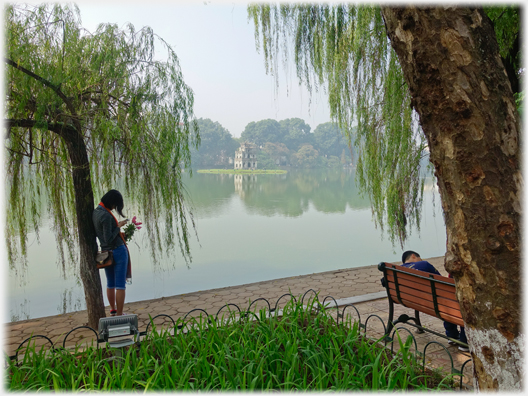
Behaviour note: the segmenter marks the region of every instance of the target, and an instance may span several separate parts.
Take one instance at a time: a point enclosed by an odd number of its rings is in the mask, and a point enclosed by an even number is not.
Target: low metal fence
[[[388,349],[390,343],[391,352],[394,352],[394,336],[401,331],[408,333],[408,337],[411,337],[414,345],[414,357],[422,359],[422,370],[426,367],[427,350],[433,345],[439,345],[445,352],[449,358],[451,366],[450,373],[460,377],[459,388],[463,388],[464,369],[468,363],[472,362],[472,358],[464,361],[459,370],[455,368],[452,354],[444,345],[437,341],[427,342],[421,353],[418,349],[418,344],[415,337],[407,327],[399,326],[394,328],[390,337],[385,336],[387,327],[384,321],[379,315],[373,314],[368,315],[363,324],[360,313],[355,304],[345,304],[340,306],[335,298],[331,296],[326,296],[321,303],[317,292],[311,288],[302,295],[301,306],[308,294],[312,293],[317,301],[327,311],[335,309],[335,317],[331,315],[336,321],[337,325],[345,323],[347,317],[345,314],[348,309],[351,313],[355,313],[360,330],[364,336],[374,339],[382,340]],[[262,309],[258,310],[268,317],[280,314],[279,303],[288,296],[297,303],[297,299],[292,293],[286,293],[279,297],[273,308],[267,298],[258,298],[250,303],[247,310],[242,310],[237,304],[227,303],[218,309],[214,316],[209,314],[205,309],[197,308],[191,310],[184,315],[182,321],[178,317],[176,322],[172,316],[164,313],[151,317],[144,331],[138,333],[140,338],[149,334],[149,330],[157,318],[165,318],[172,322],[173,336],[176,336],[178,330],[185,332],[185,327],[197,318],[191,314],[199,313],[199,318],[205,319],[210,323],[214,321],[218,322],[221,313],[226,309],[229,313],[229,319],[239,320],[245,320],[251,317],[257,320],[261,319],[252,308],[259,302],[265,303],[267,313]],[[58,346],[46,335],[34,334],[27,338],[19,344],[14,355],[8,356],[8,359],[18,361],[19,352],[23,350],[23,345],[41,337],[51,345],[49,349],[52,353],[59,349],[66,350],[66,342],[70,335],[81,329],[91,330],[95,336],[97,348],[106,341],[96,330],[89,326],[78,326],[66,333],[63,339],[62,346]],[[370,319],[377,319],[383,327],[383,335],[376,337],[368,336]],[[330,306],[328,301],[332,301],[334,305]]]

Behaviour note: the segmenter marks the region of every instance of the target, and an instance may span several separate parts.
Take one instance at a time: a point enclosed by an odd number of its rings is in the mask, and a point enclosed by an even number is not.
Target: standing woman
[[[123,220],[118,222],[111,211],[115,209],[121,217],[125,217],[122,212],[124,206],[122,194],[116,190],[109,190],[101,199],[101,201],[93,213],[93,221],[95,229],[100,245],[101,251],[112,250],[113,256],[114,264],[104,268],[107,280],[107,297],[111,308],[110,316],[122,315],[124,306],[126,286],[126,281],[131,278],[131,270],[129,254],[123,235],[121,233],[120,228],[126,224],[128,219]]]

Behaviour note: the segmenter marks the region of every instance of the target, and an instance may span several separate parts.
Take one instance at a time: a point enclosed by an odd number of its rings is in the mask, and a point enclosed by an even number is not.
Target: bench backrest
[[[380,263],[378,267],[384,274],[388,296],[393,302],[439,318],[445,321],[462,326],[464,325],[460,311],[460,307],[456,297],[456,292],[454,279],[417,270],[393,264],[385,263]]]

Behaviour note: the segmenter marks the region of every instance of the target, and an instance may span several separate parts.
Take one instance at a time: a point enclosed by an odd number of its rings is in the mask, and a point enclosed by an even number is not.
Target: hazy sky
[[[93,32],[99,23],[117,23],[120,28],[129,21],[138,29],[144,26],[149,26],[173,47],[179,58],[185,82],[193,89],[195,96],[195,113],[197,117],[209,118],[222,124],[233,136],[238,137],[249,122],[270,118],[278,120],[297,117],[305,120],[314,129],[318,124],[330,121],[327,99],[322,93],[315,95],[310,106],[309,93],[303,88],[299,88],[293,63],[288,74],[281,69],[279,89],[276,93],[274,78],[265,72],[263,55],[256,50],[253,21],[248,22],[246,7],[247,2],[205,1],[192,0],[183,2],[145,1],[132,2],[116,1],[77,2],[80,9],[83,27]]]

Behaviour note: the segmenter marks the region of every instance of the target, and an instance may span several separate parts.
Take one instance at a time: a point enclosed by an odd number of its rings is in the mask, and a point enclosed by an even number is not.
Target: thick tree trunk
[[[522,389],[523,369],[523,345],[521,323],[521,299],[520,242],[522,177],[520,168],[519,119],[510,85],[500,57],[492,24],[480,8],[437,7],[433,8],[415,7],[383,7],[382,11],[389,37],[399,59],[412,96],[412,105],[419,115],[430,149],[430,158],[435,167],[447,229],[446,270],[454,276],[473,361],[476,388],[506,391]]]
[[[96,237],[92,219],[92,215],[94,208],[94,200],[91,182],[89,163],[87,149],[81,134],[74,132],[61,135],[65,138],[72,167],[72,172],[75,195],[75,200],[79,237],[80,259],[80,271],[84,289],[88,318],[88,325],[94,329],[98,328],[99,319],[105,316],[105,312],[103,296],[99,271],[95,265],[95,254],[97,250]]]

